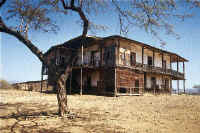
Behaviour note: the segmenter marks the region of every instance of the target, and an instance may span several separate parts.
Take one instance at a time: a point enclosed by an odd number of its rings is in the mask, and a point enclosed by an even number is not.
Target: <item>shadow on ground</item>
[[[46,105],[36,104],[18,103],[16,104],[0,104],[0,124],[1,122],[0,131],[2,133],[6,132],[19,133],[17,132],[24,133],[34,132],[41,133],[82,133],[95,132],[100,133],[104,132],[115,133],[119,133],[124,132],[122,127],[117,127],[110,127],[108,126],[110,125],[105,123],[107,116],[106,112],[101,114],[97,113],[97,110],[93,109],[87,110],[75,110],[71,109],[74,113],[70,113],[63,118],[59,117],[55,108],[56,107]]]

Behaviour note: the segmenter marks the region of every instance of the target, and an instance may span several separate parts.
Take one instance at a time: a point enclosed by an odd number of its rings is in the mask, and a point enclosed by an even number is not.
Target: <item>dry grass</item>
[[[200,133],[200,96],[189,96],[183,95],[179,96],[175,95],[169,96],[170,95],[154,96],[150,95],[140,96],[127,96],[114,98],[114,97],[93,96],[87,95],[80,96],[78,95],[68,96],[71,114],[75,114],[76,117],[60,118],[56,116],[57,108],[56,94],[43,94],[36,92],[30,92],[11,90],[1,90],[0,95],[0,132],[14,132],[18,133],[22,132],[55,133],[96,133],[176,133]]]

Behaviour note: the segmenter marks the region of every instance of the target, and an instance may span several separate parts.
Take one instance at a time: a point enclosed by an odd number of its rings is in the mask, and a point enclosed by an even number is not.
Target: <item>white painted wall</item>
[[[134,44],[131,44],[131,49],[130,47],[131,51],[132,52],[136,53],[136,62],[141,63],[142,63],[142,47]]]
[[[142,46],[141,46],[131,43],[127,44],[129,43],[125,41],[122,41],[120,44],[120,49],[119,51],[121,52],[125,50],[130,50],[130,52],[132,52],[136,53],[136,62],[141,63],[142,63]],[[155,52],[154,62],[156,67],[162,67],[162,57],[161,53]],[[144,64],[147,64],[148,62],[148,56],[151,56],[153,59],[153,54],[152,50],[148,49],[144,49]],[[170,67],[170,56],[166,54],[164,54],[164,60],[166,60],[166,65],[169,70]]]
[[[162,76],[160,75],[150,74],[152,75],[148,74],[147,75],[146,79],[147,79],[146,83],[146,87],[149,88],[151,88],[151,77],[155,77],[156,79],[156,84],[160,86],[158,87],[161,88],[162,82]],[[170,77],[165,76],[164,78],[166,78],[170,80]],[[170,87],[170,83],[169,81],[169,85]]]

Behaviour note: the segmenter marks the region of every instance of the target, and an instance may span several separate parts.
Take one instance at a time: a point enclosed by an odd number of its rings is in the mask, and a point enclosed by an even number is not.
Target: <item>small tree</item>
[[[5,80],[0,80],[0,89],[12,89],[13,88],[10,84],[10,83]]]
[[[56,69],[56,64],[50,66],[44,58],[43,53],[37,48],[35,44],[28,39],[28,34],[29,30],[41,30],[45,32],[51,31],[56,32],[59,28],[53,20],[52,14],[58,14],[62,13],[66,14],[70,11],[76,12],[80,17],[82,21],[82,25],[83,29],[82,34],[83,39],[87,36],[88,30],[99,29],[105,29],[105,26],[95,25],[89,17],[94,14],[98,15],[98,13],[107,12],[112,13],[118,16],[120,25],[120,33],[126,34],[131,27],[139,27],[150,33],[158,38],[162,42],[162,38],[159,38],[158,31],[161,30],[165,30],[167,34],[178,36],[173,30],[173,25],[169,22],[172,20],[183,20],[186,18],[192,16],[188,13],[192,8],[196,8],[200,7],[200,0],[182,0],[178,1],[172,0],[131,0],[127,1],[113,0],[110,1],[106,0],[41,0],[37,1],[33,0],[9,0],[5,9],[4,16],[0,15],[0,31],[16,38],[30,50],[43,64],[47,66],[49,71],[54,71],[57,80],[56,85],[58,91],[57,96],[59,108],[59,115],[62,116],[68,112],[67,103],[67,99],[65,87],[66,81],[71,71],[71,67],[72,63],[76,58],[77,53],[73,52],[70,57],[66,66],[64,73],[59,73]],[[7,19],[17,19],[18,21],[14,28],[5,23]],[[6,0],[1,0],[0,5],[1,11],[3,5],[6,5]],[[185,8],[185,13],[181,9]]]

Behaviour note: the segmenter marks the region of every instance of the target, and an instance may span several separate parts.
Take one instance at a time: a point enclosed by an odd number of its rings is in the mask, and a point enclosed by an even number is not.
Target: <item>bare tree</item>
[[[59,29],[58,28],[51,15],[63,13],[67,15],[68,11],[76,12],[80,17],[81,23],[83,28],[82,35],[83,39],[85,38],[89,30],[97,29],[101,29],[105,30],[106,27],[103,25],[101,26],[94,24],[90,16],[95,14],[98,15],[99,13],[106,12],[112,13],[112,15],[117,15],[119,19],[120,33],[126,33],[133,27],[139,27],[150,33],[155,36],[161,41],[163,40],[159,38],[158,31],[165,30],[167,34],[178,36],[173,29],[173,23],[171,23],[171,20],[183,20],[191,16],[191,8],[200,8],[200,0],[133,0],[124,1],[120,0],[110,0],[112,1],[104,0],[42,0],[38,1],[30,0],[11,0],[6,3],[6,0],[0,0],[0,8],[2,11],[2,6],[5,5],[7,9],[4,16],[0,16],[0,32],[6,33],[18,39],[23,44],[30,49],[30,50],[41,62],[47,66],[49,70],[55,72],[55,76],[57,80],[56,86],[58,91],[57,96],[59,108],[59,115],[63,116],[69,111],[67,107],[67,97],[65,87],[66,81],[71,71],[72,63],[75,61],[77,53],[75,52],[71,52],[71,56],[69,59],[64,73],[60,73],[56,71],[56,64],[50,66],[44,58],[44,54],[37,48],[35,44],[28,39],[28,34],[29,30],[40,30],[46,32],[52,31],[55,32]],[[5,19],[16,19],[17,17],[18,21],[17,26],[11,27],[7,25]]]

